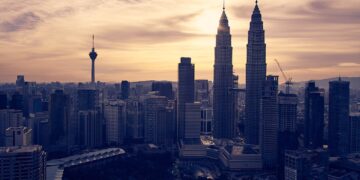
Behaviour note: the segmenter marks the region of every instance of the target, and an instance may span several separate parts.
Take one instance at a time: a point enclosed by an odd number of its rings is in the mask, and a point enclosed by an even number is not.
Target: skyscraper
[[[178,119],[177,124],[177,139],[182,139],[184,138],[185,128],[185,104],[188,103],[192,103],[194,102],[195,94],[195,89],[194,85],[195,77],[195,69],[194,64],[191,63],[191,58],[185,57],[181,57],[181,61],[178,65],[178,87],[177,106],[178,110],[177,111],[177,115]]]
[[[323,145],[324,123],[324,93],[315,85],[315,81],[309,81],[306,86],[305,91],[305,107],[304,138],[304,145],[306,148],[310,148],[314,149],[317,148],[321,148]]]
[[[198,141],[200,140],[201,122],[201,107],[200,109],[201,104],[198,102],[194,102],[196,103],[186,103],[185,110],[186,108],[185,117],[185,140]]]
[[[128,99],[129,98],[130,88],[130,82],[128,81],[122,81],[121,84],[121,99],[124,100]]]
[[[247,57],[246,70],[246,91],[245,114],[245,139],[248,144],[259,144],[259,131],[260,111],[261,101],[262,95],[263,83],[266,77],[266,48],[262,17],[256,0],[256,5],[253,12],[250,24],[250,29],[248,33]]]
[[[62,147],[67,145],[67,137],[68,127],[70,120],[70,97],[61,90],[56,90],[52,95],[51,93],[50,104],[50,116],[49,120],[50,130],[50,141],[51,145],[56,146],[60,146]],[[58,148],[55,149],[59,150]]]
[[[330,82],[329,85],[329,134],[328,138],[329,144],[329,149],[330,155],[347,155],[350,151],[350,125],[349,116],[350,94],[350,83],[347,81],[342,81],[340,77],[339,80]]]
[[[263,91],[263,96],[261,100],[261,104],[260,133],[260,138],[261,152],[263,160],[264,168],[272,169],[277,167],[278,159],[278,134],[279,126],[278,103],[277,97],[278,83],[278,76],[268,76],[264,82]]]
[[[92,62],[91,77],[91,83],[95,83],[95,61],[97,57],[97,53],[95,52],[94,41],[94,34],[93,37],[93,45],[92,50],[89,54],[89,56]]]
[[[214,131],[213,136],[220,139],[223,138],[230,139],[235,136],[234,116],[233,101],[233,97],[230,91],[233,87],[233,75],[232,54],[232,50],[230,28],[227,16],[224,7],[219,23],[216,38],[215,56],[214,73],[213,96]]]
[[[123,143],[127,129],[126,128],[126,118],[127,120],[126,111],[126,104],[124,101],[120,100],[109,100],[109,102],[105,104],[104,112],[106,131],[106,140],[108,145],[120,145]]]
[[[285,150],[296,150],[298,147],[298,143],[296,129],[297,112],[297,108],[298,98],[296,94],[288,94],[286,93],[280,92],[278,96],[279,119],[279,145],[278,143],[279,151],[279,160],[280,172],[280,176],[283,177],[284,173],[284,164]]]

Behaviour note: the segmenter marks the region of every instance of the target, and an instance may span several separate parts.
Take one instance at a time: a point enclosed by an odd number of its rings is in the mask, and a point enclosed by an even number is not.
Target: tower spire
[[[256,6],[258,4],[258,0],[256,0]]]
[[[95,49],[94,44],[94,33],[92,37],[93,42],[92,43],[93,47],[91,48]]]
[[[225,12],[225,0],[223,0],[223,9]]]

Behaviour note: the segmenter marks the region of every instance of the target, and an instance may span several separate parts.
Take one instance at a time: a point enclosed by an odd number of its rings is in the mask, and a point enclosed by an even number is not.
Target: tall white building
[[[126,104],[124,101],[120,100],[111,100],[105,104],[104,112],[106,128],[106,143],[110,145],[111,144],[116,144],[118,145],[123,143],[126,133]]]
[[[32,145],[32,129],[25,127],[10,127],[6,129],[6,135],[5,133],[6,141],[6,146],[27,146]]]

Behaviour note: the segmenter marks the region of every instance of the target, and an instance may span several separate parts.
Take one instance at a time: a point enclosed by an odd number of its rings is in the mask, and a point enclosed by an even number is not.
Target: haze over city
[[[115,82],[125,78],[130,81],[149,80],[177,80],[177,60],[182,56],[189,56],[196,65],[196,79],[212,79],[216,28],[223,1],[207,0],[190,1],[186,0],[96,0],[60,1],[22,0],[17,2],[6,0],[1,2],[0,11],[0,55],[0,82],[14,82],[17,74],[23,74],[31,81],[44,82],[57,81],[68,82],[89,81],[90,64],[88,54],[91,44],[91,36],[95,33],[95,44],[98,54],[96,65],[96,75],[98,81]],[[360,68],[360,5],[358,0],[341,1],[337,0],[310,0],[298,1],[276,0],[260,0],[266,34],[268,74],[280,74],[273,59],[278,58],[287,74],[297,81],[327,78],[337,76],[359,76]],[[233,61],[235,74],[239,75],[239,82],[244,84],[245,78],[246,48],[249,23],[254,1],[239,1],[229,0],[225,2],[233,39]],[[284,81],[280,76],[280,82]]]

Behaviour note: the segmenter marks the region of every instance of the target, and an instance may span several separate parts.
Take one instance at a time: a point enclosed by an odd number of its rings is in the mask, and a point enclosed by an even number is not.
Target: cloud
[[[0,25],[0,31],[7,32],[12,32],[16,31],[33,29],[42,21],[40,17],[34,13],[32,12],[27,12],[22,14],[9,21],[2,22]]]

